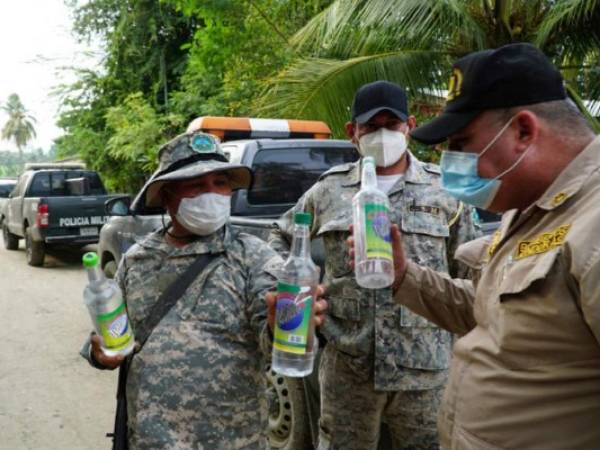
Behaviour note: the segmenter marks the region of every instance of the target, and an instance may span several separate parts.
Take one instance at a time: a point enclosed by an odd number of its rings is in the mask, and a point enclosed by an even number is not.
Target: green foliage
[[[336,135],[342,135],[342,124],[349,119],[349,109],[354,91],[363,84],[379,79],[395,81],[407,88],[412,104],[412,111],[424,119],[438,111],[452,62],[470,52],[488,48],[495,48],[508,43],[526,41],[535,43],[561,68],[570,91],[579,97],[594,100],[600,99],[600,79],[598,71],[600,60],[600,0],[337,0],[310,21],[291,39],[298,56],[272,82],[262,102],[264,114],[271,114],[284,110],[286,115],[316,118],[330,123]],[[600,129],[598,122],[590,118],[595,127]]]
[[[106,146],[108,155],[117,162],[118,173],[113,174],[110,180],[109,188],[119,190],[137,189],[141,187],[147,174],[153,172],[157,166],[156,156],[161,144],[177,133],[183,126],[183,119],[175,114],[159,115],[144,98],[142,93],[138,92],[127,97],[121,105],[110,108],[106,115],[107,127],[111,135]]]
[[[170,6],[155,0],[100,0],[80,1],[74,0],[69,3],[73,9],[75,31],[81,40],[99,39],[105,44],[106,54],[103,69],[96,71],[76,70],[78,81],[58,90],[63,108],[58,123],[65,133],[56,143],[58,154],[62,157],[77,156],[100,173],[109,188],[134,193],[151,169],[151,163],[139,156],[142,150],[135,148],[135,143],[152,146],[142,151],[150,152],[167,138],[163,133],[173,121],[169,103],[171,91],[179,88],[181,75],[187,63],[187,50],[183,48],[190,41],[196,27],[195,20],[185,16]],[[146,127],[148,121],[161,127],[144,137],[126,132],[118,121],[119,114],[134,117],[137,112]],[[136,110],[135,102],[130,95],[140,93],[145,106],[162,117],[155,119]],[[127,142],[127,138],[132,142],[121,152],[114,151],[114,142]],[[124,151],[136,151],[125,157]],[[150,143],[149,136],[159,140]],[[109,116],[113,122],[108,123]]]
[[[190,45],[189,62],[182,79],[182,89],[173,96],[175,110],[189,118],[204,115],[259,115],[261,111],[256,108],[256,101],[264,89],[267,79],[280,70],[295,56],[288,42],[292,35],[298,30],[317,12],[323,9],[330,1],[259,0],[245,1],[168,0],[185,13],[196,17],[203,25],[198,28]]]
[[[2,139],[14,141],[18,149],[20,154],[22,154],[23,147],[32,139],[36,136],[36,133],[33,124],[36,120],[33,116],[29,115],[27,110],[22,103],[18,95],[13,93],[9,97],[5,104],[0,108],[7,113],[8,119],[3,128],[1,134]]]

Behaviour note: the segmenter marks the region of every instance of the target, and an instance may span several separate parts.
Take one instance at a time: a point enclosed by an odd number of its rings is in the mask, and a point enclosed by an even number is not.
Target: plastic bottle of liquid
[[[272,369],[280,374],[291,377],[302,377],[312,373],[315,354],[318,348],[318,342],[315,336],[312,317],[320,271],[311,258],[310,249],[310,225],[313,217],[308,213],[296,213],[294,217],[295,224],[292,245],[289,257],[283,266],[281,275],[278,281],[278,290],[272,361]]]
[[[102,339],[102,350],[107,356],[124,355],[131,353],[134,348],[134,337],[129,322],[125,306],[119,286],[114,280],[107,279],[98,264],[98,257],[96,253],[90,252],[83,255],[83,264],[86,269],[89,282],[84,291],[84,301],[89,311],[95,330]]]
[[[358,285],[365,288],[376,289],[387,287],[393,284],[394,278],[393,258],[391,241],[389,213],[390,209],[389,199],[385,193],[378,189],[374,159],[366,156],[362,161],[362,173],[361,190],[353,197],[353,215],[355,251],[355,276]]]

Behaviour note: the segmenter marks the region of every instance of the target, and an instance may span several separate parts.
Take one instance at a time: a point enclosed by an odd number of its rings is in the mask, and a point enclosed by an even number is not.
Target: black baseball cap
[[[374,116],[378,113],[385,110],[389,111],[403,121],[406,121],[408,117],[407,96],[403,88],[396,84],[386,81],[380,80],[364,85],[356,92],[352,106],[352,121],[361,124],[368,122]]]
[[[426,124],[412,130],[411,137],[425,144],[436,144],[444,141],[449,136],[466,127],[477,115],[486,110],[528,105],[567,98],[561,74],[545,55],[533,45],[525,43],[508,44],[497,49],[474,52],[455,62],[448,87],[447,103],[441,115]]]

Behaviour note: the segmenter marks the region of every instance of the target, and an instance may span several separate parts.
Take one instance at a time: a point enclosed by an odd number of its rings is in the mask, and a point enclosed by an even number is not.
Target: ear
[[[517,149],[518,153],[525,151],[532,143],[536,141],[540,133],[541,122],[537,116],[532,111],[524,110],[516,114],[516,116],[513,122],[513,127],[515,130]]]
[[[413,115],[409,116],[406,123],[407,123],[409,130],[409,131],[416,127],[417,126],[417,122],[415,116],[411,116]]]
[[[355,144],[357,144],[357,142],[355,136],[356,127],[354,123],[352,122],[347,122],[345,125],[345,129],[347,137]]]

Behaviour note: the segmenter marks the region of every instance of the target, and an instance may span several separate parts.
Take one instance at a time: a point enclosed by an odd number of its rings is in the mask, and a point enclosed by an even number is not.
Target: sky
[[[11,93],[17,93],[25,107],[37,121],[35,125],[37,138],[28,145],[28,149],[41,148],[46,151],[51,148],[53,140],[61,135],[61,131],[56,125],[58,114],[59,98],[50,94],[60,84],[72,82],[75,78],[72,72],[60,68],[73,66],[92,68],[99,66],[100,53],[98,48],[93,49],[86,44],[79,44],[71,31],[72,26],[70,10],[62,0],[0,0],[0,83],[0,104],[3,104]],[[16,150],[15,145],[6,141],[0,141],[0,150]],[[0,129],[7,120],[6,113],[0,111]]]

